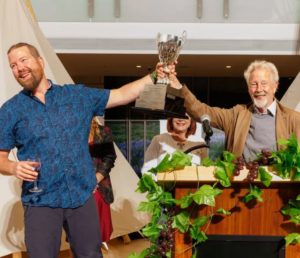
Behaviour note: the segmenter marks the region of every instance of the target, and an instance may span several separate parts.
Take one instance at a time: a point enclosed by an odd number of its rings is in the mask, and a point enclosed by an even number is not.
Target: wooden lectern
[[[254,183],[258,185],[264,192],[263,196],[264,200],[262,203],[257,203],[252,207],[240,200],[248,193],[249,187],[249,183],[245,182],[248,171],[242,170],[240,176],[236,177],[229,188],[221,188],[224,192],[216,198],[216,208],[222,208],[233,211],[231,215],[226,217],[217,223],[211,223],[205,233],[209,236],[210,234],[227,235],[242,235],[265,236],[284,236],[294,232],[299,232],[299,227],[297,228],[294,223],[289,223],[280,212],[281,208],[287,203],[289,199],[295,199],[300,192],[300,183],[288,180],[284,180],[272,173],[272,182],[269,188],[264,187],[260,182]],[[175,198],[179,199],[192,191],[195,191],[197,186],[204,184],[213,184],[216,180],[213,174],[214,167],[186,167],[185,169],[172,172],[158,174],[158,183],[172,182],[176,181],[175,192]],[[192,255],[192,242],[186,235],[176,232],[175,235],[175,258],[190,258]],[[286,248],[285,258],[300,258],[300,245],[290,246]],[[211,207],[205,207],[198,210],[197,214],[205,215],[211,213]]]

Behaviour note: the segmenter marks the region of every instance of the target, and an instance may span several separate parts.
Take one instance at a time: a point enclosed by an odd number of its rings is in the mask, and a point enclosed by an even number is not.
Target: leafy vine
[[[188,234],[193,241],[193,247],[207,240],[206,232],[212,219],[216,215],[226,216],[231,214],[230,211],[215,207],[215,198],[223,192],[217,186],[218,182],[224,187],[230,187],[234,176],[239,175],[239,171],[245,167],[250,171],[246,179],[250,185],[248,194],[243,199],[244,203],[254,199],[259,202],[263,202],[263,190],[256,185],[251,184],[256,180],[263,183],[266,187],[270,186],[272,177],[265,167],[266,164],[281,178],[293,180],[300,180],[300,147],[296,137],[293,134],[289,139],[278,141],[282,148],[278,151],[271,152],[267,151],[263,151],[258,155],[256,160],[246,163],[242,159],[227,151],[224,151],[222,157],[214,161],[207,158],[202,161],[202,165],[207,166],[214,166],[214,176],[217,180],[215,184],[198,186],[195,192],[191,192],[179,199],[174,199],[169,188],[162,184],[158,184],[155,180],[155,174],[162,172],[171,172],[175,170],[179,170],[191,165],[191,157],[183,152],[176,151],[171,155],[167,154],[157,167],[151,169],[148,174],[144,174],[139,181],[137,191],[146,194],[147,201],[140,203],[138,210],[149,213],[151,217],[150,223],[143,228],[142,233],[150,242],[150,247],[143,250],[140,254],[134,253],[130,254],[129,258],[171,258],[174,247],[174,232],[179,232],[184,234]],[[294,200],[290,200],[286,206],[281,209],[282,214],[290,217],[289,221],[298,225],[300,224],[300,195]],[[196,206],[204,206],[202,205],[211,206],[211,214],[204,216],[198,216],[195,218],[191,215]],[[285,237],[286,245],[300,243],[300,233],[291,233]],[[196,249],[192,257],[197,255]],[[187,250],[178,250],[182,253]]]

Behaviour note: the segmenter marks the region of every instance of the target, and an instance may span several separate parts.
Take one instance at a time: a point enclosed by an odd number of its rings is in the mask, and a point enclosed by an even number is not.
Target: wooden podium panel
[[[288,223],[286,218],[280,212],[281,208],[287,203],[289,199],[295,199],[300,192],[300,183],[292,182],[285,180],[274,178],[273,182],[269,188],[265,188],[260,182],[259,187],[264,190],[262,203],[256,202],[243,203],[242,198],[249,192],[249,184],[242,181],[243,174],[241,178],[232,183],[231,188],[224,188],[217,186],[223,190],[222,194],[216,197],[216,205],[215,210],[223,208],[232,212],[230,216],[215,216],[211,223],[207,229],[206,234],[221,235],[245,235],[268,236],[285,236],[293,232],[299,232],[299,228],[293,223]],[[214,179],[209,176],[205,178],[202,174],[202,180],[191,180],[191,175],[184,177],[184,171],[179,171],[183,174],[177,176],[175,191],[175,198],[179,199],[192,191],[196,191],[197,184],[211,184]],[[188,236],[177,232],[175,234],[175,258],[190,258],[192,255],[191,247],[192,243]],[[300,258],[300,245],[286,247],[286,258]],[[212,212],[212,207],[205,206],[199,208],[192,216],[203,215],[210,215]],[[211,174],[211,170],[203,169],[198,166],[198,173],[206,173]],[[161,174],[158,181],[172,181],[165,175]],[[194,169],[188,167],[186,174],[196,173]],[[190,180],[178,180],[182,177]],[[245,176],[248,173],[244,172]]]

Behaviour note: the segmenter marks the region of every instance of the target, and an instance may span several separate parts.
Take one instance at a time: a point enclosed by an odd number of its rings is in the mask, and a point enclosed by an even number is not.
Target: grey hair
[[[244,77],[247,83],[248,84],[249,84],[249,80],[251,73],[258,69],[264,69],[269,71],[272,79],[276,82],[280,81],[279,80],[279,75],[278,71],[276,67],[273,63],[263,60],[256,60],[249,64],[248,68],[244,71]]]

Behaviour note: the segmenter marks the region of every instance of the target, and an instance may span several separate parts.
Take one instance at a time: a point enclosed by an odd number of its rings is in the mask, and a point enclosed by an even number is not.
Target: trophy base
[[[132,110],[136,112],[140,112],[159,119],[166,119],[172,117],[176,118],[180,118],[187,119],[188,118],[185,113],[183,114],[178,113],[170,111],[164,110],[153,109],[143,108],[135,107],[131,107]]]
[[[136,101],[135,106],[131,108],[135,111],[142,112],[146,114],[160,118],[176,117],[177,118],[187,118],[186,114],[186,110],[184,106],[184,98],[179,97],[178,90],[174,89],[169,86],[165,85],[160,85],[158,86],[165,89],[163,92],[156,92],[155,99],[149,96],[142,96],[143,100],[148,100],[146,101]],[[154,102],[158,100],[159,98],[159,105],[153,105]],[[159,85],[155,85],[156,87]]]

